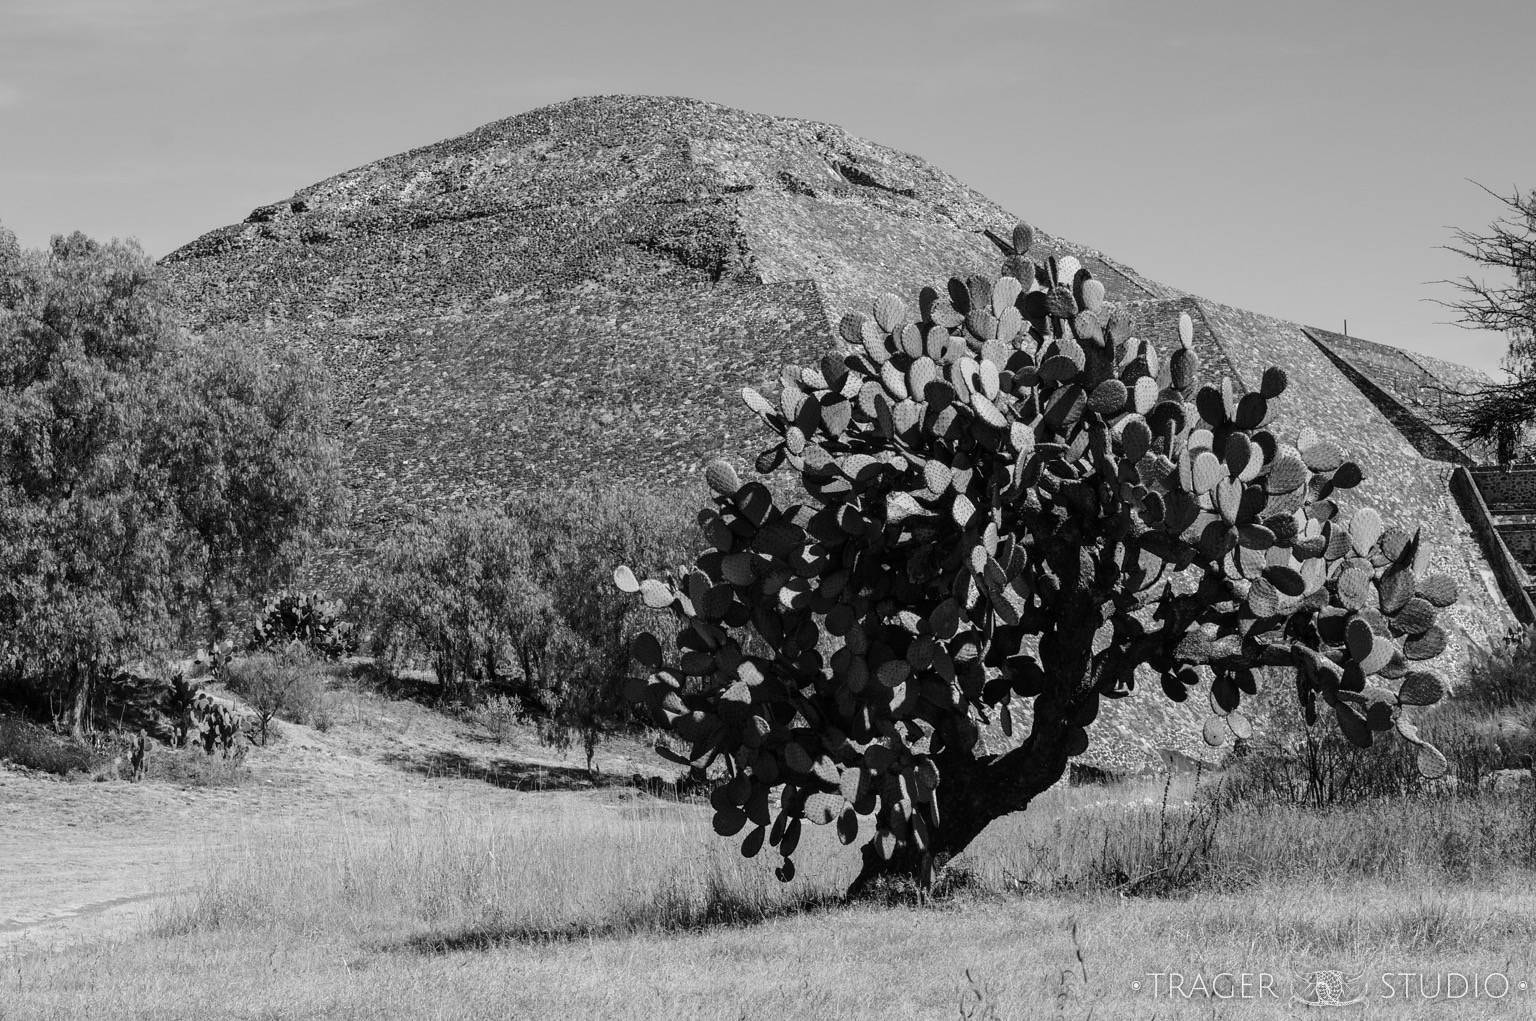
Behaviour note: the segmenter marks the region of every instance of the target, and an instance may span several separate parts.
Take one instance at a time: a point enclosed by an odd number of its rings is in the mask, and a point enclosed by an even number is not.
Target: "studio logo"
[[[1364,972],[1354,976],[1346,976],[1343,971],[1330,969],[1316,971],[1295,977],[1292,986],[1292,1001],[1311,1007],[1342,1007],[1364,1002],[1367,994]]]
[[[1349,973],[1341,969],[1329,968],[1300,973],[1257,971],[1169,971],[1147,972],[1129,984],[1134,992],[1149,992],[1154,999],[1194,1001],[1261,1000],[1279,1004],[1287,1001],[1310,1008],[1342,1008],[1377,1000],[1410,1003],[1452,1003],[1458,1001],[1494,1001],[1529,995],[1534,984],[1527,979],[1511,979],[1505,972],[1433,972],[1393,971]]]

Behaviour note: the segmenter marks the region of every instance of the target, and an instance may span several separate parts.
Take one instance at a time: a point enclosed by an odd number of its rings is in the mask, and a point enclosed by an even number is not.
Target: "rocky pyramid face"
[[[395,504],[454,501],[486,492],[566,482],[595,472],[624,483],[679,483],[694,478],[701,459],[754,439],[755,425],[735,399],[741,384],[767,384],[786,361],[818,357],[838,316],[887,290],[910,295],[956,271],[994,271],[1001,253],[990,232],[1009,233],[1014,217],[918,158],[858,139],[831,125],[763,116],[691,100],[611,97],[577,100],[499,121],[465,135],[340,174],[190,243],[164,260],[193,328],[270,323],[281,333],[319,346],[337,371],[359,478],[387,515]],[[1042,243],[1078,256],[1117,293],[1144,299],[1173,293],[1079,245],[1042,235]]]
[[[842,314],[890,291],[909,301],[954,274],[996,273],[1016,216],[921,159],[856,138],[829,124],[770,117],[680,98],[599,97],[536,110],[330,178],[198,239],[163,260],[184,318],[191,327],[270,326],[274,343],[313,344],[330,364],[363,530],[414,506],[434,507],[595,477],[617,485],[694,489],[703,461],[723,453],[745,464],[768,440],[737,397],[744,384],[774,392],[782,366],[820,358]],[[1290,323],[1219,305],[1145,278],[1103,254],[1037,229],[1036,252],[1076,258],[1137,314],[1143,338],[1171,347],[1180,312],[1191,314],[1204,370],[1250,388],[1268,364],[1285,366],[1293,379],[1276,424],[1281,434],[1308,426],[1354,453],[1368,479],[1359,494],[1391,520],[1423,528],[1431,568],[1456,576],[1467,601],[1451,615],[1464,634],[1482,640],[1510,620],[1502,584],[1453,495],[1449,476],[1468,457],[1434,427],[1431,413],[1397,392],[1415,385],[1407,359],[1426,377],[1447,371],[1382,345],[1363,347]],[[1147,745],[1129,725],[1121,748]]]
[[[1006,211],[921,159],[856,138],[833,125],[765,116],[684,99],[604,97],[575,100],[489,124],[464,135],[337,175],[253,212],[245,223],[214,231],[166,258],[197,292],[198,314],[208,323],[260,313],[299,318],[450,310],[523,288],[561,288],[584,282],[649,289],[665,283],[774,283],[815,279],[831,307],[865,303],[880,289],[916,290],[948,267],[994,264],[998,250],[986,233],[1011,229]],[[1168,291],[1080,246],[1043,236],[1048,243],[1080,257],[1115,291],[1134,298],[1164,296]]]

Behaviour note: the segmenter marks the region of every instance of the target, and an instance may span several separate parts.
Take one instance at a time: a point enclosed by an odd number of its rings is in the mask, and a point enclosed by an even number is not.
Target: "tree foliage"
[[[1476,387],[1467,393],[1448,393],[1442,413],[1447,425],[1466,443],[1490,445],[1499,464],[1508,465],[1522,458],[1522,449],[1529,442],[1523,438],[1530,425],[1536,421],[1536,377]]]
[[[691,568],[643,581],[628,569],[615,574],[617,585],[677,617],[674,642],[641,635],[633,652],[651,672],[628,692],[690,748],[684,758],[697,769],[724,768],[712,799],[716,831],[742,837],[743,854],[776,846],[789,879],[803,820],[835,826],[843,842],[863,841],[865,868],[855,888],[888,871],[930,879],[933,865],[962,850],[993,818],[1025,807],[1087,749],[1102,699],[1128,696],[1140,678],[1178,702],[1200,688],[1212,707],[1204,734],[1213,745],[1250,732],[1239,703],[1257,690],[1260,666],[1289,666],[1309,720],[1325,705],[1345,735],[1360,745],[1391,729],[1418,745],[1426,772],[1444,770],[1444,758],[1420,740],[1401,707],[1438,701],[1444,683],[1416,664],[1446,647],[1435,611],[1456,598],[1447,577],[1420,577],[1420,538],[1386,525],[1374,509],[1342,503],[1362,474],[1337,445],[1306,432],[1292,445],[1266,427],[1288,378],[1273,368],[1247,393],[1230,380],[1200,387],[1191,320],[1181,318],[1182,344],[1165,357],[1137,336],[1132,318],[1074,258],[1030,259],[1031,230],[1021,224],[1002,276],[950,280],[946,294],[925,288],[915,307],[890,294],[842,321],[838,345],[816,365],[785,367],[775,399],[747,388],[742,396],[778,438],[756,462],[765,474],[787,462],[806,495],[788,506],[719,461],[706,474],[717,497],[701,519],[711,546]],[[978,739],[989,724],[1023,737],[1010,751],[992,752]]]
[[[13,670],[51,677],[73,697],[77,730],[92,680],[166,630],[174,593],[176,521],[169,508],[168,479],[146,459],[155,366],[172,351],[172,332],[153,294],[151,265],[136,251],[120,245],[100,246],[78,235],[56,239],[47,254],[23,253],[10,245],[0,270],[0,456],[5,487],[0,492],[0,617]]]
[[[357,597],[360,608],[372,631],[373,653],[396,666],[424,653],[428,657],[439,685],[449,697],[472,698],[475,688],[484,683],[496,684],[513,670],[522,648],[542,639],[550,603],[532,578],[532,550],[526,535],[505,511],[476,507],[409,521],[383,542]]]
[[[658,570],[687,558],[693,545],[690,526],[658,499],[595,488],[515,496],[502,506],[469,508],[408,523],[385,542],[359,599],[373,632],[374,650],[396,663],[422,653],[428,657],[443,689],[451,696],[473,701],[484,687],[514,694],[538,726],[541,739],[564,749],[580,739],[589,763],[604,729],[628,719],[620,688],[628,666],[628,644],[643,613],[606,581],[620,562],[642,562]]]
[[[333,457],[320,424],[320,407],[296,396],[298,379],[314,377],[309,367],[276,368],[226,344],[181,335],[166,310],[152,263],[132,244],[99,244],[78,234],[58,238],[43,252],[24,252],[0,230],[0,632],[8,677],[28,679],[66,697],[74,730],[85,729],[93,688],[123,664],[165,645],[200,602],[290,569],[306,535],[317,526],[334,488]]]
[[[180,558],[207,619],[210,642],[222,639],[231,608],[248,604],[253,595],[275,591],[289,581],[340,512],[342,496],[337,445],[330,434],[331,418],[315,360],[269,336],[243,331],[182,340],[157,383],[161,397],[152,419],[151,458],[169,475],[177,514],[191,541]]]

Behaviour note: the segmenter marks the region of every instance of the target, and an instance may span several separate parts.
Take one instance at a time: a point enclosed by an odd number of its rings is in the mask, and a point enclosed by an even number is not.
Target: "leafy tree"
[[[171,510],[167,478],[147,460],[148,418],[155,404],[154,369],[172,348],[174,333],[155,296],[152,265],[131,245],[99,245],[78,234],[56,238],[47,253],[23,253],[10,241],[0,247],[0,498],[0,621],[14,673],[43,675],[67,699],[72,729],[81,733],[96,683],[167,630],[174,591],[177,522]]]
[[[1524,432],[1536,418],[1536,195],[1516,189],[1508,196],[1488,192],[1502,203],[1506,212],[1482,231],[1458,230],[1449,250],[1500,276],[1494,281],[1470,275],[1446,282],[1458,292],[1453,300],[1439,302],[1457,314],[1456,324],[1470,329],[1499,331],[1510,338],[1503,365],[1513,378],[1511,382],[1484,387],[1466,395],[1452,395],[1448,420],[1467,442],[1493,444],[1500,464],[1516,459]]]
[[[1031,260],[1032,231],[1020,225],[1002,276],[950,280],[947,295],[926,288],[914,308],[892,295],[875,302],[873,318],[845,316],[839,345],[816,365],[786,367],[776,401],[747,388],[742,395],[778,438],[757,460],[764,473],[787,461],[806,497],[791,505],[717,461],[705,475],[717,497],[701,519],[711,546],[690,569],[644,581],[621,568],[615,582],[679,620],[673,644],[643,634],[633,650],[651,674],[629,686],[661,725],[686,742],[691,766],[724,770],[712,796],[715,829],[753,856],[769,843],[784,857],[777,874],[788,881],[803,822],[834,824],[845,844],[862,838],[864,868],[850,893],[889,873],[926,881],[997,817],[1024,809],[1085,750],[1103,699],[1129,696],[1140,674],[1176,702],[1205,685],[1213,711],[1204,734],[1213,745],[1251,733],[1239,703],[1257,689],[1259,666],[1290,666],[1309,722],[1323,700],[1345,735],[1362,746],[1391,728],[1416,745],[1426,774],[1446,766],[1399,710],[1439,700],[1444,682],[1414,664],[1445,649],[1435,610],[1455,600],[1455,585],[1445,576],[1418,577],[1419,538],[1338,501],[1362,476],[1337,445],[1305,432],[1293,446],[1265,428],[1287,374],[1270,368],[1256,391],[1198,385],[1191,321],[1181,318],[1182,345],[1166,357],[1136,336],[1131,317],[1074,258]],[[978,740],[988,724],[1023,737],[1011,750],[991,751]]]
[[[373,626],[374,651],[396,661],[425,650],[445,693],[472,701],[482,687],[501,687],[513,693],[536,723],[542,741],[564,749],[581,740],[589,767],[603,731],[626,722],[629,710],[621,697],[630,641],[636,629],[637,607],[606,582],[617,565],[628,560],[660,568],[688,557],[683,524],[663,503],[637,495],[591,489],[513,496],[502,508],[479,507],[409,523],[384,543],[372,577],[359,598]]]
[[[580,739],[590,774],[595,752],[604,732],[631,721],[630,708],[622,693],[630,659],[629,645],[643,624],[654,623],[655,614],[641,609],[608,582],[616,568],[628,562],[654,571],[685,561],[698,550],[697,530],[668,502],[634,493],[619,494],[599,487],[575,492],[523,496],[512,503],[511,514],[522,522],[537,550],[538,578],[560,625],[551,637],[559,669],[545,679],[548,712],[539,729],[545,741],[562,745]]]
[[[341,509],[338,448],[330,432],[330,410],[316,381],[321,369],[314,359],[270,336],[243,332],[181,339],[159,382],[162,400],[154,412],[150,456],[170,476],[175,506],[190,540],[181,559],[204,615],[210,644],[223,639],[232,608],[248,604],[254,594],[275,591],[290,580]]]
[[[383,543],[369,577],[358,594],[363,613],[371,624],[374,653],[396,663],[422,651],[429,656],[438,682],[447,696],[471,700],[480,684],[499,684],[520,663],[525,678],[536,676],[538,655],[554,622],[549,599],[533,578],[532,549],[525,532],[503,511],[478,507],[407,522]]]
[[[56,238],[46,252],[23,252],[10,234],[0,230],[0,638],[10,679],[25,679],[64,699],[73,731],[86,730],[94,692],[125,663],[164,647],[202,596],[290,569],[303,532],[316,526],[335,478],[314,405],[293,395],[306,370],[273,368],[230,344],[184,337],[167,313],[153,264],[133,244],[99,244],[79,234]]]

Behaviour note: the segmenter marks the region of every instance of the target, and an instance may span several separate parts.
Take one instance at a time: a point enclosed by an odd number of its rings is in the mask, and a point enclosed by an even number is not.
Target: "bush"
[[[1369,748],[1355,748],[1327,726],[1307,727],[1295,710],[1275,713],[1263,734],[1245,745],[1247,754],[1235,761],[1222,784],[1229,796],[1242,800],[1327,806],[1356,804],[1379,797],[1399,797],[1424,789],[1425,783],[1412,762],[1414,749],[1394,740],[1381,741]],[[1460,685],[1445,702],[1419,711],[1418,733],[1444,752],[1454,781],[1475,787],[1496,770],[1529,768],[1536,757],[1536,630],[1516,629],[1490,648],[1473,648]]]
[[[1429,716],[1421,729],[1447,748],[1447,754],[1459,782],[1477,784],[1488,774],[1496,770],[1529,767],[1536,749],[1536,706],[1491,710],[1477,703],[1453,700]]]
[[[489,731],[498,743],[509,742],[517,730],[518,725],[525,717],[525,711],[517,700],[501,695],[492,695],[468,711],[466,715],[468,721]]]
[[[1319,808],[1359,804],[1379,797],[1398,797],[1420,790],[1424,782],[1410,749],[1390,739],[1366,748],[1357,748],[1325,725],[1301,726],[1247,742],[1242,755],[1234,757],[1218,788],[1224,803],[1304,805]]]
[[[1219,787],[1196,789],[1169,800],[1144,785],[1123,790],[1117,800],[1100,795],[1090,804],[1078,790],[1062,789],[1041,803],[1037,818],[1028,813],[1001,821],[982,841],[972,859],[986,885],[1063,892],[1115,891],[1131,896],[1207,891],[1224,894],[1246,886],[1309,881],[1320,874],[1338,881],[1350,876],[1388,882],[1523,876],[1536,864],[1536,805],[1529,797],[1489,794],[1467,797],[1427,791],[1403,797],[1364,798],[1346,810],[1318,809],[1302,804],[1264,804],[1227,800]]]
[[[291,646],[278,654],[264,653],[230,663],[224,683],[249,704],[259,719],[262,746],[266,745],[271,721],[275,717],[301,723],[310,720],[323,704],[324,674],[300,646]]]
[[[0,717],[0,762],[10,762],[18,766],[61,776],[92,773],[103,765],[106,759],[91,747],[81,742],[52,732],[44,728],[15,717]]]
[[[1508,634],[1487,649],[1474,645],[1469,656],[1463,684],[1455,693],[1458,700],[1475,702],[1495,708],[1506,708],[1536,704],[1536,627],[1514,628]]]
[[[537,592],[528,579],[528,544],[505,514],[487,509],[473,509],[407,524],[383,546],[373,572],[360,587],[360,597],[372,635],[372,653],[394,671],[424,656],[430,663],[444,698],[472,703],[480,685],[498,683],[509,670],[508,651],[516,638],[532,629],[541,616]]]

